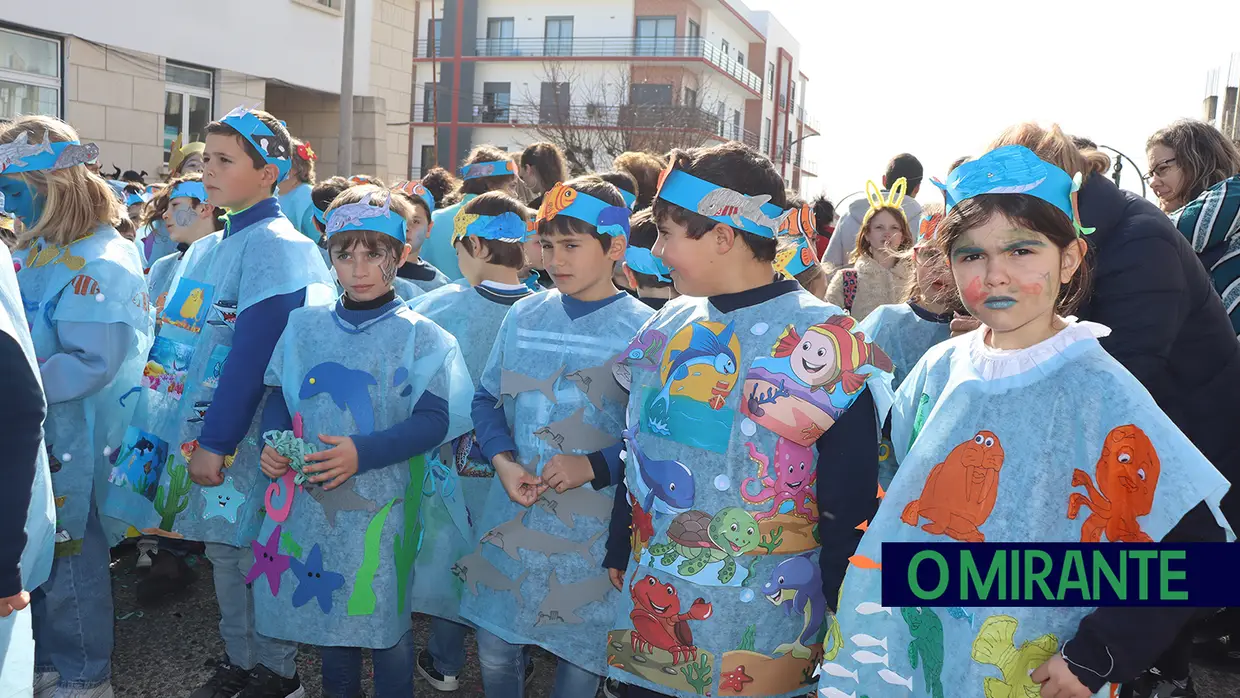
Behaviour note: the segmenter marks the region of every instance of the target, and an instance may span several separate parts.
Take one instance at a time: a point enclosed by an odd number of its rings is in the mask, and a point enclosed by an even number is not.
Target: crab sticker
[[[681,692],[704,694],[712,684],[715,660],[710,653],[700,650],[695,644],[693,622],[707,620],[713,613],[713,604],[700,597],[689,603],[682,600],[675,586],[661,581],[653,575],[634,580],[630,590],[634,608],[629,615],[633,630],[614,630],[609,633],[607,650],[609,665],[633,674],[649,682]]]

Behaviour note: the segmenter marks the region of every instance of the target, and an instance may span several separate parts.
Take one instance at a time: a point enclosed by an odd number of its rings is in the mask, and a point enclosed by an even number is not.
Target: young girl
[[[197,141],[182,145],[183,135],[178,135],[171,147],[170,157],[168,163],[170,180],[185,174],[195,173],[202,174],[205,168],[203,157],[206,146],[205,142]]]
[[[893,186],[886,197],[873,182],[867,182],[867,195],[870,205],[857,235],[855,247],[850,257],[853,267],[839,270],[832,278],[828,287],[826,300],[846,310],[860,321],[880,305],[899,302],[908,284],[909,270],[907,262],[899,253],[910,248],[912,238],[902,205],[906,185],[902,177]]]
[[[169,293],[176,285],[182,272],[221,240],[224,224],[219,210],[207,203],[201,174],[194,173],[175,178],[156,196],[164,202],[162,218],[171,239],[177,246],[177,252],[153,262],[147,276],[148,293],[156,309],[157,329]]]
[[[264,409],[262,471],[275,481],[266,488],[267,518],[257,538],[251,580],[266,575],[266,583],[255,582],[256,625],[263,635],[322,646],[324,694],[335,698],[363,696],[361,648],[374,649],[375,697],[412,697],[414,657],[409,599],[410,575],[420,541],[418,513],[423,483],[425,453],[466,431],[472,386],[456,341],[438,326],[408,309],[391,288],[397,268],[409,254],[405,218],[379,204],[391,193],[374,186],[358,186],[344,192],[327,212],[330,253],[345,295],[334,305],[294,310],[266,371],[266,384],[277,389]],[[304,439],[291,450],[273,448],[273,431]],[[284,569],[293,571],[292,584],[281,583]],[[288,456],[309,452],[303,465]]]
[[[932,347],[905,379],[894,402],[892,434],[902,464],[858,548],[836,607],[839,631],[851,644],[827,651],[819,685],[821,695],[979,695],[996,683],[1014,694],[1083,698],[1144,671],[1196,610],[1189,608],[977,607],[961,615],[956,609],[904,608],[890,614],[868,610],[881,594],[882,542],[1127,542],[1224,540],[1217,505],[1228,483],[1176,428],[1136,380],[1096,342],[1109,331],[1101,325],[1064,319],[1089,289],[1085,242],[1075,218],[1073,178],[1021,146],[1006,146],[954,170],[946,182],[948,213],[937,234],[966,307],[982,324],[980,329]],[[883,668],[865,662],[857,642],[866,637],[885,638],[892,649]]]
[[[521,183],[535,196],[529,203],[530,208],[537,209],[541,206],[544,194],[556,184],[565,181],[569,178],[569,171],[563,150],[553,143],[542,142],[529,145],[522,152],[519,159]]]
[[[420,257],[421,250],[431,232],[432,215],[436,208],[436,201],[433,195],[422,183],[415,180],[403,182],[392,188],[393,192],[409,204],[407,223],[410,249],[409,259],[398,270],[398,277],[407,281],[418,288],[422,292],[427,292],[448,284],[451,280],[435,267]]]
[[[293,146],[292,163],[288,177],[279,184],[278,197],[282,212],[302,234],[317,242],[319,238],[317,229],[314,224],[314,209],[312,201],[312,189],[316,183],[315,163],[317,156],[309,143],[293,138],[292,142]]]
[[[35,688],[46,692],[58,684],[61,696],[110,696],[110,661],[113,623],[109,568],[109,540],[96,509],[96,481],[107,474],[107,455],[120,441],[135,402],[120,399],[138,384],[150,339],[149,304],[137,249],[114,229],[124,213],[107,183],[84,167],[95,147],[80,144],[74,129],[51,117],[29,116],[16,119],[0,130],[0,153],[23,153],[29,144],[51,143],[47,150],[8,159],[0,185],[8,206],[27,226],[18,246],[17,276],[48,403],[45,439],[51,459],[53,489],[57,499],[57,556],[49,579],[42,587],[32,612],[37,653]]]
[[[142,254],[146,262],[145,268],[148,273],[155,262],[177,251],[177,243],[171,239],[164,216],[168,208],[170,188],[163,188],[155,192],[140,211],[140,216],[131,220],[139,227],[136,238],[139,242]]]
[[[914,270],[906,303],[879,306],[857,328],[884,350],[893,361],[893,389],[897,388],[911,369],[932,346],[951,337],[950,325],[953,315],[951,307],[956,292],[946,260],[935,244],[935,233],[944,216],[943,206],[930,203],[924,210],[920,224],[918,241],[912,251]],[[887,433],[880,445],[879,482],[884,488],[889,485],[898,465]]]
[[[811,207],[798,197],[789,192],[788,205],[793,211],[785,220],[777,238],[781,246],[775,260],[776,271],[796,279],[803,288],[816,298],[823,299],[827,291],[828,278],[818,260],[816,240],[817,234],[815,216]]]

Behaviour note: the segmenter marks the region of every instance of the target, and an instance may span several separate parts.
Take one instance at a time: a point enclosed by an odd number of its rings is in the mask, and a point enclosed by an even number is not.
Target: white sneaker
[[[59,681],[59,673],[54,672],[36,672],[34,676],[33,689],[34,698],[52,698]]]
[[[158,540],[141,539],[136,543],[137,555],[135,564],[135,568],[141,570],[149,570],[152,564],[154,554],[158,551]]]

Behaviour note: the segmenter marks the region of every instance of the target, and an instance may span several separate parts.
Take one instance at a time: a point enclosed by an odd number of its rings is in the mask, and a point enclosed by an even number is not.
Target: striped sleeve
[[[1179,230],[1190,242],[1195,252],[1199,254],[1225,249],[1228,239],[1235,236],[1240,228],[1240,177],[1232,177],[1208,189],[1180,210],[1172,214],[1171,218]]]

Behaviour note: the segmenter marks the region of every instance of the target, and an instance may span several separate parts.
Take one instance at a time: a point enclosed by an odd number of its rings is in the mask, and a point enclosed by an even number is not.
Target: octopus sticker
[[[721,453],[726,451],[734,422],[734,410],[725,408],[726,402],[738,383],[741,358],[741,346],[733,324],[701,321],[684,327],[671,338],[660,362],[658,384],[645,388],[642,395],[643,414],[642,425],[649,431],[686,445]]]
[[[1141,429],[1132,424],[1114,428],[1106,436],[1101,455],[1095,466],[1096,480],[1083,470],[1075,468],[1071,481],[1072,487],[1084,487],[1087,493],[1074,492],[1069,495],[1068,519],[1077,519],[1083,507],[1091,512],[1081,526],[1081,542],[1100,542],[1104,535],[1109,542],[1141,543],[1153,541],[1142,529],[1136,518],[1150,514],[1160,473],[1160,460],[1150,440]]]
[[[769,357],[754,360],[746,375],[740,410],[753,421],[782,437],[804,446],[812,444],[831,427],[855,400],[872,372],[893,370],[892,360],[878,347],[865,339],[864,333],[854,332],[855,320],[847,315],[837,315],[809,328],[802,334],[791,324],[781,334]]]

